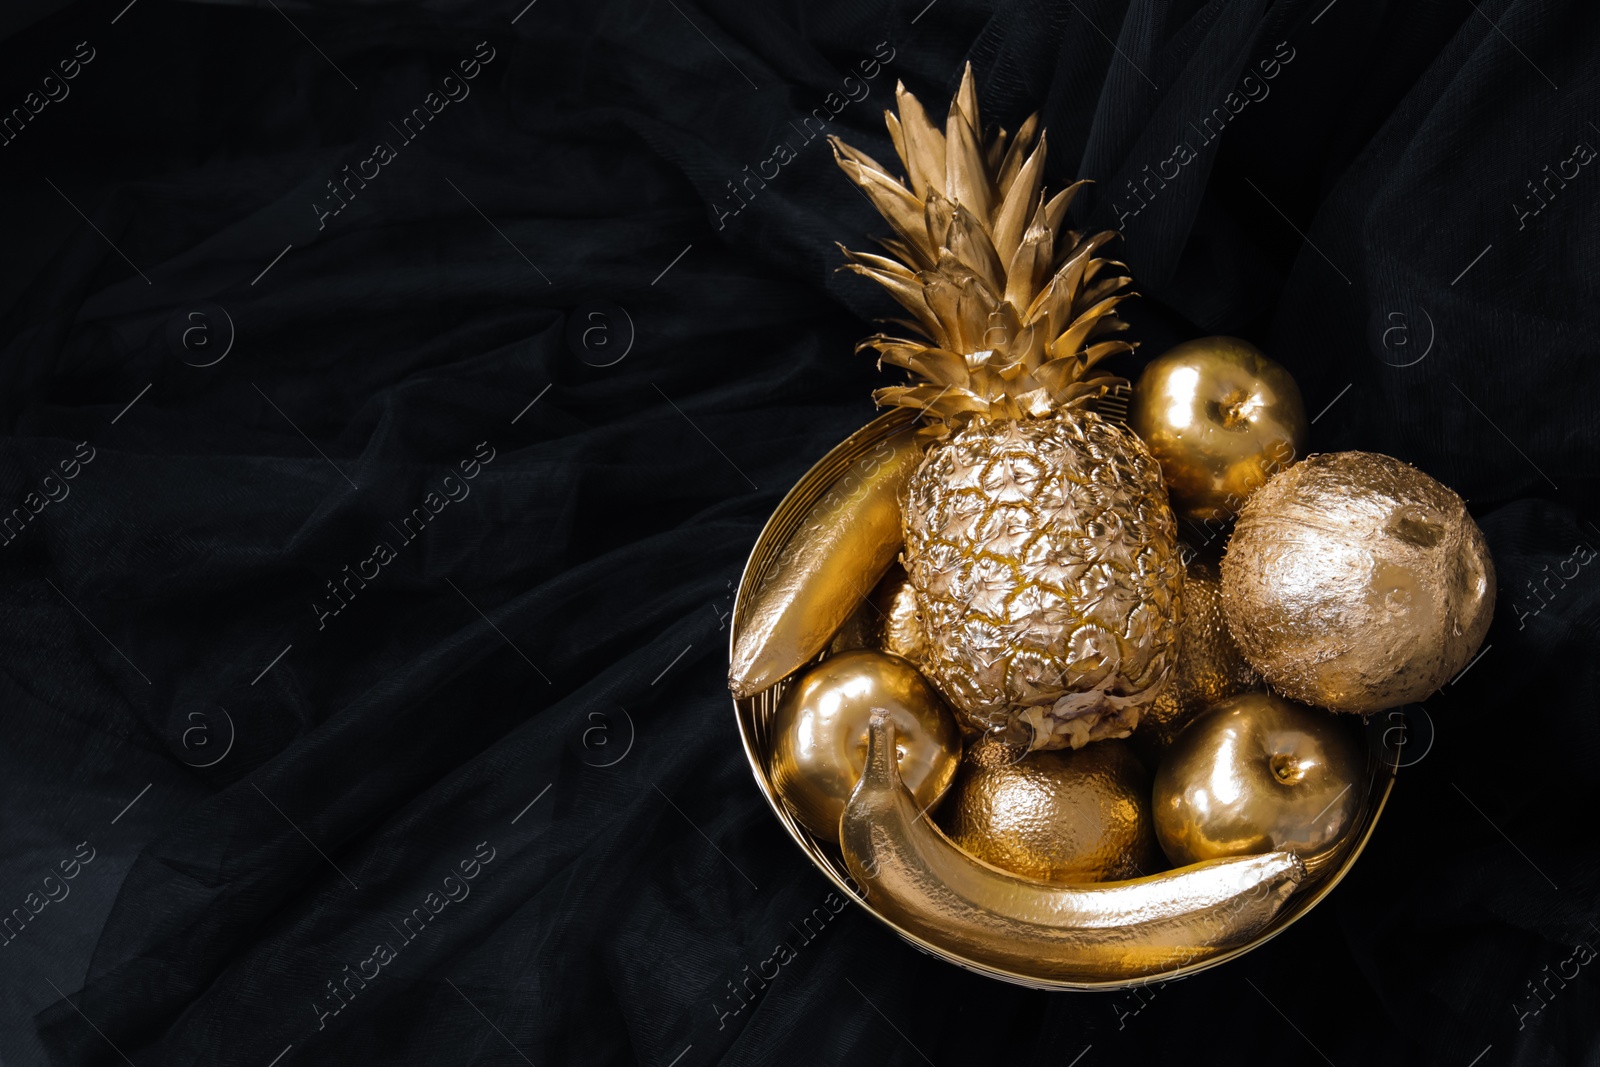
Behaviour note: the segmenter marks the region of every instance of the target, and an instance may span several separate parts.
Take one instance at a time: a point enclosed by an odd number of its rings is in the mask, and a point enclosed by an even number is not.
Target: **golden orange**
[[[972,855],[1004,870],[1060,885],[1136,878],[1163,869],[1154,837],[1149,802],[1149,777],[1127,742],[1103,739],[1076,750],[1047,750],[1026,754],[1026,748],[987,736],[974,743],[962,761],[956,782],[938,814],[938,821],[954,842]]]

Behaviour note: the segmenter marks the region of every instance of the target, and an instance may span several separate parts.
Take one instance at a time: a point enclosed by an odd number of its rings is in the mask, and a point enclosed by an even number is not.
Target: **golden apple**
[[[931,684],[906,659],[874,650],[858,649],[835,654],[804,673],[781,700],[774,719],[774,742],[771,770],[774,786],[797,820],[818,838],[837,841],[840,815],[866,764],[868,728],[873,708],[888,710],[895,723],[899,776],[923,809],[939,800],[953,781],[962,748],[955,719]]]
[[[1343,840],[1359,818],[1365,794],[1363,755],[1343,720],[1328,711],[1297,705],[1268,693],[1250,693],[1224,700],[1187,726],[1167,753],[1154,778],[1153,809],[1157,837],[1168,858],[1176,867],[1216,858],[1291,850],[1310,866]]]
[[[1298,386],[1286,370],[1245,340],[1221,336],[1201,338],[1177,345],[1149,363],[1134,388],[1128,421],[1159,462],[1175,512],[1197,521],[1228,521],[1272,474],[1300,458],[1306,450],[1309,426]]]

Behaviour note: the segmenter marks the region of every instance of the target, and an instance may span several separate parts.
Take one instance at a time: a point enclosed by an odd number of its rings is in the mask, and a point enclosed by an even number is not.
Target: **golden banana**
[[[747,698],[767,689],[815,657],[886,572],[902,546],[901,501],[907,482],[923,456],[914,429],[909,428],[877,443],[840,475],[790,538],[746,607],[740,605],[740,625],[731,660],[728,684],[736,697]]]
[[[847,868],[874,909],[906,932],[961,956],[999,969],[1043,977],[1090,982],[1150,976],[1203,960],[1252,939],[1264,929],[1306,874],[1302,863],[1290,852],[1209,861],[1138,879],[1081,886],[1055,886],[1002,871],[964,853],[920,812],[898,777],[893,719],[874,709],[866,768],[840,820],[840,842]]]

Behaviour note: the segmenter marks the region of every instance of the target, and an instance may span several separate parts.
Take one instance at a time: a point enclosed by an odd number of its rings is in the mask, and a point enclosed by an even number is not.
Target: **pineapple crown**
[[[1132,280],[1122,273],[1098,277],[1105,267],[1126,267],[1094,253],[1117,234],[1109,230],[1087,236],[1062,226],[1081,180],[1048,198],[1041,184],[1047,144],[1034,113],[1011,139],[1004,129],[984,139],[970,62],[941,133],[913,94],[897,83],[898,114],[885,111],[887,127],[908,179],[903,183],[870,157],[830,136],[837,162],[892,227],[896,236],[878,241],[894,258],[842,249],[848,269],[878,281],[914,318],[887,320],[920,334],[919,340],[875,334],[857,348],[877,350],[880,362],[907,369],[921,382],[875,390],[877,404],[918,408],[932,417],[938,434],[969,418],[1010,419],[1042,416],[1100,395],[1119,379],[1094,365],[1107,356],[1135,348],[1129,341],[1093,339],[1127,328],[1114,311]]]

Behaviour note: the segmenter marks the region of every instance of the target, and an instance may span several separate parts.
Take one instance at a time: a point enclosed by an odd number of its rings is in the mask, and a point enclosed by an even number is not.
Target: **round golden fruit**
[[[1310,865],[1340,843],[1358,819],[1365,794],[1363,757],[1345,722],[1325,711],[1293,704],[1269,693],[1237,695],[1207,711],[1184,730],[1158,767],[1153,792],[1154,821],[1161,847],[1174,865],[1181,866],[1213,858],[1292,851]]]
[[[905,659],[873,650],[858,649],[831,656],[804,673],[781,700],[775,716],[771,773],[776,789],[799,822],[820,839],[837,841],[840,815],[865,766],[869,719],[873,708],[887,709],[895,722],[899,776],[921,807],[932,805],[945,793],[954,778],[961,750],[960,735],[953,716],[931,684]]]
[[[1004,870],[1060,885],[1134,878],[1163,869],[1155,842],[1149,804],[1149,776],[1127,742],[1105,739],[1079,749],[1050,750],[1027,753],[1026,747],[987,736],[970,746],[955,783],[939,814],[939,823],[955,843],[974,856]]]
[[[1335,710],[1366,713],[1422,700],[1465,667],[1480,645],[1491,622],[1495,596],[1494,570],[1483,535],[1457,494],[1402,461],[1374,453],[1347,452],[1312,456],[1277,475],[1252,497],[1238,519],[1221,566],[1224,614],[1244,656],[1274,689],[1295,700]]]
[[[1247,499],[1276,471],[1294,462],[1306,450],[1309,426],[1298,386],[1286,370],[1245,340],[1220,336],[1201,338],[1177,345],[1147,365],[1134,388],[1128,421],[1159,462],[1174,510],[1182,517],[1200,521],[1226,521],[1234,517]]]
[[[829,652],[835,653],[858,648],[879,649],[903,657],[921,670],[924,652],[924,635],[913,589],[906,573],[898,564],[894,564],[870,594],[846,621],[830,643]]]
[[[1144,710],[1132,738],[1144,754],[1158,754],[1170,746],[1184,727],[1208,707],[1228,697],[1263,687],[1262,681],[1245,660],[1227,626],[1222,609],[1218,564],[1193,557],[1187,565],[1184,584],[1179,599],[1179,652],[1171,675],[1154,702]]]

